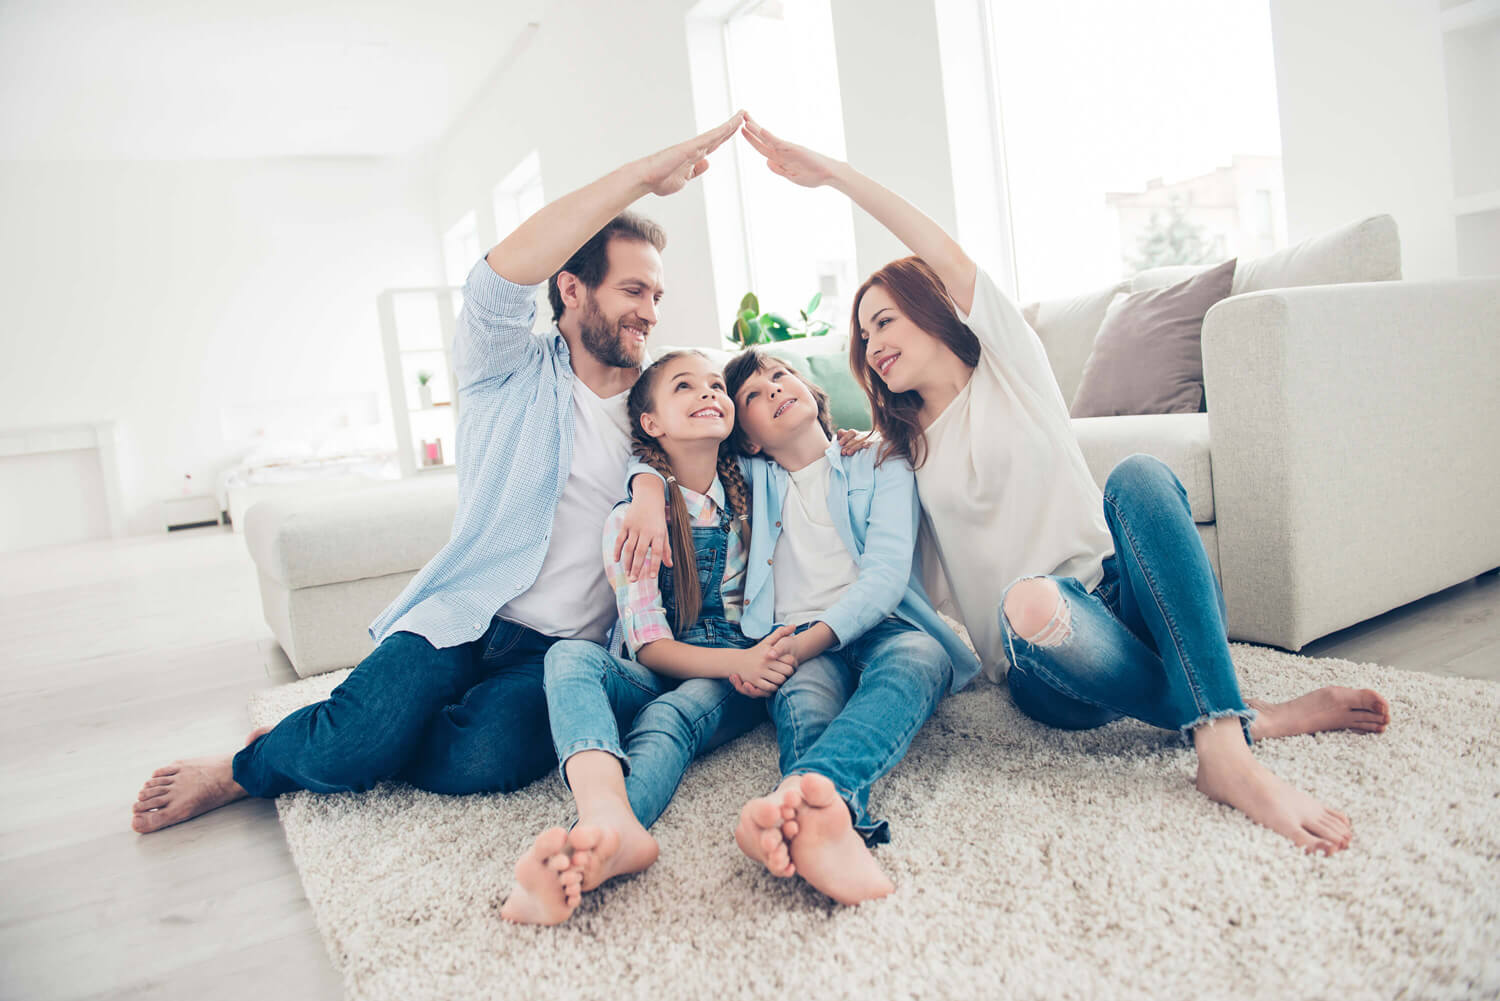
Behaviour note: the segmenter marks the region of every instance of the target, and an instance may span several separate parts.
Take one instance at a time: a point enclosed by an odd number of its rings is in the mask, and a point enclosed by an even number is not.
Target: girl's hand
[[[851,429],[839,429],[836,433],[836,438],[844,456],[849,456],[868,448],[873,447],[875,441],[873,432],[862,432]]]
[[[796,669],[796,659],[787,644],[795,631],[795,627],[786,625],[776,629],[753,647],[739,652],[744,666],[728,678],[735,689],[743,695],[762,698],[773,694]]]
[[[793,143],[778,138],[751,119],[747,113],[741,133],[752,147],[765,156],[769,169],[801,186],[814,187],[826,184],[832,177],[839,161]]]
[[[655,577],[659,562],[672,567],[671,553],[667,535],[667,520],[664,506],[645,497],[639,497],[629,505],[615,543],[614,558],[616,562],[625,562],[629,581],[635,582],[644,577]]]

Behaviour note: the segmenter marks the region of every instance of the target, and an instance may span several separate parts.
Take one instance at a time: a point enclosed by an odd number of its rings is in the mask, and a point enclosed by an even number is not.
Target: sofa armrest
[[[1230,636],[1299,650],[1306,642],[1500,565],[1500,521],[1493,512],[1500,489],[1500,278],[1309,286],[1232,296],[1211,308],[1203,324],[1202,348],[1211,440],[1215,508]]]

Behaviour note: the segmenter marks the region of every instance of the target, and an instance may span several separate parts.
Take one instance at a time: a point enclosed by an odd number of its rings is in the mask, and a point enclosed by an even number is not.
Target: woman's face
[[[655,387],[652,410],[641,417],[643,430],[654,437],[681,441],[704,440],[723,441],[732,432],[735,416],[734,404],[727,395],[722,372],[707,359],[696,354],[685,354],[662,362],[665,369]]]
[[[934,364],[947,349],[938,338],[919,327],[903,314],[887,290],[882,285],[874,285],[867,290],[860,301],[858,311],[859,335],[864,343],[865,362],[885,384],[890,391],[897,394],[911,390],[919,383],[922,373],[932,370]]]

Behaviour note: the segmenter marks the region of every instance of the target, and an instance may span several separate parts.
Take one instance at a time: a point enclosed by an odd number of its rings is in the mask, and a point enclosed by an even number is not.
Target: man
[[[707,156],[739,129],[742,112],[712,131],[633,162],[543,208],[487,254],[469,275],[454,353],[462,410],[458,450],[459,504],[450,540],[370,628],[377,647],[326,700],[293,713],[273,728],[255,731],[238,754],[179,761],[157,770],[140,791],[131,826],[140,833],[155,832],[248,795],[271,797],[297,789],[330,792],[366,789],[388,777],[444,793],[515,790],[555,767],[542,684],[544,652],[559,637],[605,641],[616,610],[598,553],[599,532],[622,483],[630,443],[624,401],[639,371],[662,293],[661,229],[623,210],[646,193],[668,196],[708,168]],[[555,320],[552,330],[532,336],[533,287],[546,279]]]

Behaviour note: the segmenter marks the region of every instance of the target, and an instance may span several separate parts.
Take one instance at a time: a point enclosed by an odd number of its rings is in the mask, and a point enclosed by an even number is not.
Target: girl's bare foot
[[[1289,839],[1307,852],[1320,851],[1327,856],[1347,848],[1352,840],[1352,826],[1346,815],[1326,807],[1313,797],[1292,786],[1270,772],[1258,762],[1245,744],[1239,718],[1224,718],[1194,729],[1194,739],[1199,758],[1196,787],[1209,798],[1237,809],[1254,821]]]
[[[151,833],[187,820],[247,796],[246,790],[233,780],[232,755],[181,760],[156,770],[140,790],[133,808],[132,828],[139,833]],[[247,745],[269,731],[269,727],[254,730],[246,739]]]
[[[514,870],[516,884],[502,906],[501,917],[508,921],[527,924],[556,925],[568,919],[580,903],[582,875],[577,868],[572,866],[566,851],[567,832],[559,826],[543,832],[516,864]]]
[[[572,855],[573,866],[581,873],[582,891],[591,891],[610,879],[623,875],[644,871],[656,861],[659,855],[659,845],[628,809],[591,813],[586,821],[583,817],[567,836],[567,843]]]
[[[743,807],[735,833],[736,842],[746,856],[765,867],[770,874],[779,878],[794,876],[796,870],[791,859],[788,839],[797,834],[796,810],[801,803],[800,776],[790,776],[772,794],[748,801]]]
[[[1389,704],[1374,690],[1331,686],[1319,689],[1285,703],[1271,703],[1252,699],[1246,704],[1259,711],[1259,717],[1251,723],[1251,737],[1256,740],[1344,729],[1375,733],[1382,733],[1390,721]]]
[[[842,904],[851,905],[886,896],[894,891],[894,885],[880,868],[863,839],[853,828],[849,809],[829,779],[819,774],[799,775],[802,802],[796,812],[798,829],[790,842],[790,853],[799,875],[817,889]]]

